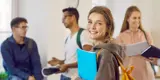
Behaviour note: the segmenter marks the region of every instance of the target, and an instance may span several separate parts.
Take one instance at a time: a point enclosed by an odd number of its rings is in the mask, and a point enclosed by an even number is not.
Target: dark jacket
[[[98,72],[96,78],[96,80],[120,80],[119,75],[119,64],[117,60],[118,57],[121,62],[122,62],[122,61],[125,56],[124,50],[123,47],[120,46],[120,45],[112,43],[103,43],[105,44],[98,45],[93,48],[93,50],[98,52],[101,48],[102,50],[100,53],[100,55],[98,59]]]
[[[5,70],[10,74],[8,75],[14,75],[19,77],[23,79],[24,80],[28,80],[28,77],[33,75],[36,79],[37,80],[42,80],[43,78],[42,73],[41,75],[41,71],[42,67],[41,69],[40,57],[38,51],[37,45],[35,41],[31,39],[26,37],[25,40],[24,46],[21,49],[20,47],[16,42],[14,38],[12,37],[14,36],[12,36],[8,38],[2,43],[1,50],[2,55],[3,59],[3,62]],[[32,48],[30,49],[28,49],[29,41],[32,41]]]

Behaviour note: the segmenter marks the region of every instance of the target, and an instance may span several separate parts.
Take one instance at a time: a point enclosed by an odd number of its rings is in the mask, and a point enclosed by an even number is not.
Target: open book
[[[150,45],[146,42],[139,42],[139,43],[128,45],[126,47],[126,52],[127,56],[131,56],[140,54],[145,57],[149,58],[150,57],[155,57],[160,58],[160,49],[152,45]]]
[[[126,45],[126,55],[128,56],[132,56],[136,55],[141,54],[148,48],[151,46],[146,42],[138,42],[138,43]]]
[[[149,58],[149,57],[153,57],[160,58],[160,49],[154,46],[152,46],[148,47],[143,53],[142,51],[142,56]]]
[[[86,51],[79,49],[77,49],[77,53],[78,63],[78,73],[79,77],[83,80],[95,80],[95,79],[97,72],[97,65],[96,56],[96,52],[92,52]]]

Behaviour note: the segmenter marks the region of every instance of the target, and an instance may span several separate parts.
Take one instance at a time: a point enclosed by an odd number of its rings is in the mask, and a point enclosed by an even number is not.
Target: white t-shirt
[[[77,38],[77,33],[79,32],[76,32],[73,36],[69,35],[67,38],[66,42],[65,43],[65,62],[63,63],[68,64],[72,63],[77,62],[77,56],[76,51],[79,47],[76,41],[78,40],[76,40]],[[87,44],[88,45],[92,45],[92,43],[89,37],[89,34],[87,30],[83,30],[80,36],[80,40],[82,47]],[[62,74],[68,77],[70,77],[77,74],[78,76],[78,73],[77,68],[69,68],[67,72],[66,72]]]

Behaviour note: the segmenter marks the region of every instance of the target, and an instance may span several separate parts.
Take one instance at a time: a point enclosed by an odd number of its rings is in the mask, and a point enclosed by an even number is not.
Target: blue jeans
[[[61,75],[60,80],[71,80],[71,78],[69,77],[67,77],[63,75]]]
[[[9,75],[9,76],[8,80],[24,80],[22,79],[21,78],[17,76]]]

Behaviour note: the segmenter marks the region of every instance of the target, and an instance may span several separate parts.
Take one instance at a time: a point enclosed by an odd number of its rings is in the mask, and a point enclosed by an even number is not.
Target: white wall
[[[79,23],[80,27],[86,28],[87,26],[88,21],[87,20],[89,19],[87,19],[89,11],[92,7],[92,0],[79,0],[80,2],[78,9],[80,16],[80,18]]]
[[[29,24],[29,28],[27,36],[31,37],[37,41],[38,46],[42,61],[43,67],[47,65],[47,61],[51,59],[53,56],[62,59],[64,58],[63,53],[64,42],[65,38],[68,33],[64,26],[61,22],[62,18],[62,10],[65,6],[66,5],[64,0],[19,0],[18,3],[18,16],[26,17],[28,20]],[[80,26],[86,28],[87,22],[87,18],[88,12],[91,7],[91,0],[80,0],[78,10],[80,13],[80,20],[79,22]],[[59,75],[51,75],[53,76],[49,76],[48,80],[59,80]]]
[[[153,13],[153,18],[151,20],[153,21],[153,25],[151,25],[151,30],[154,41],[155,45],[159,47],[160,49],[160,36],[159,38],[160,34],[159,36],[160,32],[160,8],[159,10],[160,4],[160,0],[152,0],[153,6],[152,4],[153,8],[151,12]]]

